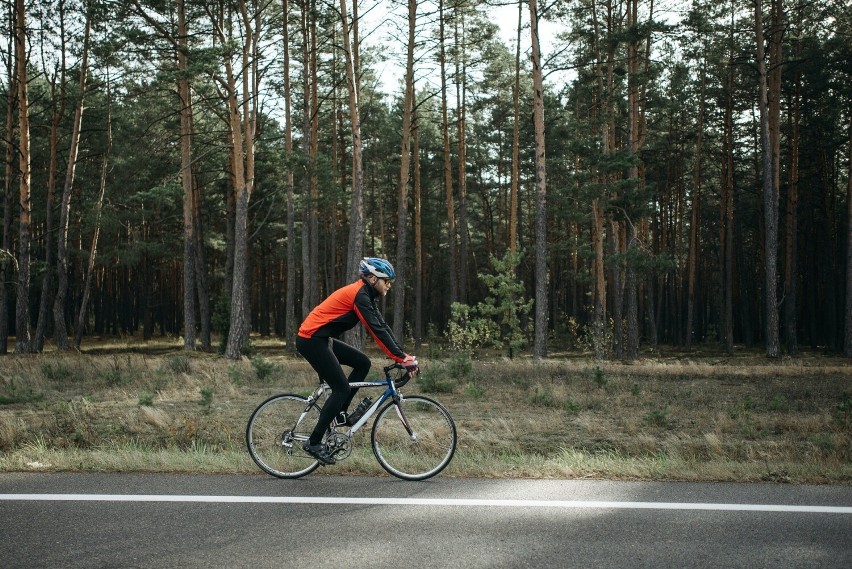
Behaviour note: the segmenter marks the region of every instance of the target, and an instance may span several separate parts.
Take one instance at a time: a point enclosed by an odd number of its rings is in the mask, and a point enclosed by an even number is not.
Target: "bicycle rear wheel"
[[[302,449],[302,444],[306,441],[317,423],[320,409],[315,403],[309,403],[307,398],[291,394],[282,394],[271,397],[259,405],[251,415],[246,428],[246,443],[250,456],[259,467],[270,475],[281,478],[296,478],[309,474],[319,466],[319,462]]]
[[[379,411],[372,429],[372,449],[380,465],[391,474],[405,480],[424,480],[441,472],[451,461],[457,445],[456,429],[452,418],[447,410],[434,400],[420,396],[410,396],[403,399],[398,403],[392,402]]]

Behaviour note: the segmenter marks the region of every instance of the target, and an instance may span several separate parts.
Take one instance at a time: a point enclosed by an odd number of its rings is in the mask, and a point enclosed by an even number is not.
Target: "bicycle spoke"
[[[314,404],[309,405],[306,398],[296,395],[285,394],[275,396],[260,404],[251,416],[246,429],[246,442],[251,457],[258,466],[271,475],[282,478],[295,478],[306,475],[316,469],[319,465],[318,461],[304,452],[301,448],[316,424],[319,414],[319,408]]]
[[[445,468],[452,458],[457,444],[455,426],[448,412],[438,403],[428,398],[419,396],[413,396],[403,399],[399,411],[395,404],[390,404],[380,411],[374,423],[372,434],[372,443],[374,454],[383,468],[395,476],[409,480],[422,480],[435,475]],[[411,431],[411,436],[399,415],[400,411]]]

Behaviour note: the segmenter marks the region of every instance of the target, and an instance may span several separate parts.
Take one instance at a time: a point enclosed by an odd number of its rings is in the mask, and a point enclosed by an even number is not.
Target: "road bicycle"
[[[384,388],[384,392],[377,399],[351,427],[334,420],[323,441],[329,454],[339,461],[348,458],[352,451],[354,435],[376,414],[371,431],[371,447],[378,462],[388,473],[405,480],[425,480],[441,472],[452,460],[457,444],[457,434],[454,422],[449,412],[435,400],[419,395],[403,396],[399,389],[411,379],[402,364],[395,363],[383,368],[385,379],[381,381],[352,382],[351,388]],[[261,403],[250,416],[246,429],[246,442],[249,453],[256,464],[270,475],[281,478],[299,478],[316,470],[322,464],[302,449],[317,422],[322,404],[331,390],[327,384],[323,383],[308,397],[287,393],[273,396]]]

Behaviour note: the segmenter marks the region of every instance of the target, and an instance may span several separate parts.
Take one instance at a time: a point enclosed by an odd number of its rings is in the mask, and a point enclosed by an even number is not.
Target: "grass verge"
[[[441,401],[453,413],[459,432],[459,450],[443,476],[774,482],[852,484],[852,374],[846,361],[816,358],[770,363],[757,358],[745,360],[662,358],[632,365],[604,364],[583,359],[555,359],[543,363],[502,359],[478,360],[458,356],[448,360],[425,360],[423,376],[403,390],[407,393],[425,393]],[[243,429],[255,405],[276,392],[308,393],[317,379],[302,360],[272,352],[236,363],[211,355],[178,353],[155,355],[133,353],[6,356],[0,380],[0,471],[97,471],[259,473],[244,449]],[[323,473],[383,474],[369,450],[369,430],[357,433],[353,456]]]

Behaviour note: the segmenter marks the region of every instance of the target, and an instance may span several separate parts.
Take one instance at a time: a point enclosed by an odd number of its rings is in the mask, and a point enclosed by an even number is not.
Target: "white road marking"
[[[706,503],[598,501],[551,500],[465,499],[392,498],[386,497],[371,498],[355,497],[296,497],[181,495],[84,494],[0,494],[0,501],[91,501],[114,502],[185,502],[208,503],[308,504],[420,506],[447,507],[509,507],[532,508],[587,509],[645,509],[668,510],[735,511],[802,513],[819,513],[852,514],[852,507],[809,505]]]

